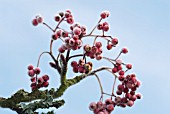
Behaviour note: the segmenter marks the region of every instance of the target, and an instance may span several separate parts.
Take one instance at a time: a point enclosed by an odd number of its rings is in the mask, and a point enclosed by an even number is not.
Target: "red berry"
[[[132,65],[131,64],[127,64],[126,67],[127,69],[131,69],[132,67]]]
[[[57,34],[53,34],[52,37],[53,40],[57,40],[59,36]]]
[[[119,81],[123,81],[124,79],[124,75],[121,75],[118,77]]]
[[[78,67],[73,67],[73,72],[78,73]]]
[[[119,70],[119,75],[124,75],[125,72],[121,70],[120,72]]]
[[[96,60],[101,60],[102,58],[102,56],[101,55],[97,55],[96,58]]]
[[[129,106],[130,107],[134,105],[134,102],[130,100],[127,102],[128,107]]]
[[[36,77],[32,77],[31,80],[31,82],[35,83],[36,81]]]
[[[141,99],[142,95],[141,97],[141,94],[136,94],[137,99]]]
[[[33,65],[29,65],[28,68],[28,70],[33,70],[34,66],[33,68]]]
[[[40,70],[41,72],[40,67],[39,69],[38,67],[34,69],[35,74],[40,74]]]
[[[76,35],[80,35],[82,31],[81,30],[79,27],[75,27],[73,30],[73,33]]]
[[[112,70],[113,73],[116,73],[118,71],[116,67],[115,66]]]
[[[39,79],[38,77],[38,83],[41,84],[45,81],[44,80],[41,76]]]
[[[49,80],[49,76],[47,75],[46,75],[42,76],[42,77],[45,82]]]
[[[102,47],[102,43],[100,42],[96,42],[95,45],[97,48],[101,48]]]
[[[122,91],[118,90],[116,91],[117,95],[121,95],[122,93]]]
[[[108,50],[111,50],[113,46],[111,45],[113,44],[108,44],[107,47]]]
[[[136,95],[133,95],[130,99],[130,100],[135,101],[137,99]]]
[[[64,53],[66,51],[61,47],[57,50],[61,53]]]
[[[121,83],[119,86],[118,84],[118,90],[123,91],[124,87]]]
[[[70,39],[69,41],[69,45],[72,46],[76,45],[75,44],[75,40],[74,39]]]
[[[50,82],[45,81],[44,83],[43,81],[43,87],[48,87],[49,83]]]
[[[93,111],[97,108],[97,104],[95,102],[91,102],[93,103],[90,103],[89,108],[92,112]]]
[[[71,64],[72,67],[77,67],[78,65],[76,61],[72,61]]]
[[[29,76],[32,77],[36,74],[35,73],[34,70],[29,70],[28,73]]]
[[[70,18],[67,18],[66,22],[67,20],[67,23],[72,24],[74,23],[74,21],[72,17],[68,17]]]
[[[43,18],[40,16],[36,16],[37,21],[38,23],[42,23],[43,22]]]
[[[61,17],[58,15],[54,17],[55,21],[58,22],[61,20]]]
[[[114,105],[113,104],[109,104],[108,106],[107,104],[107,110],[110,112],[114,110]]]
[[[111,104],[114,102],[109,98],[110,99],[106,99],[105,102],[106,105]]]
[[[62,34],[63,38],[68,37],[68,33],[69,32],[66,31],[62,32]]]
[[[103,31],[107,32],[109,29],[109,25],[105,25],[104,27],[103,25]]]
[[[112,44],[115,45],[119,44],[118,43],[118,39],[117,38],[113,38],[112,40]]]
[[[121,52],[125,54],[128,53],[128,49],[127,48],[123,48]]]
[[[33,19],[32,23],[35,27],[36,25],[37,27],[38,23],[37,19]]]

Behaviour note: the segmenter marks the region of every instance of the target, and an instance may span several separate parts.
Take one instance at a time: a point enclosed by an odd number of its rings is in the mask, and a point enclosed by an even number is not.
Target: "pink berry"
[[[40,74],[40,70],[41,72],[40,67],[39,69],[38,67],[34,69],[35,74]]]
[[[63,39],[64,38],[68,37],[68,33],[69,32],[66,31],[62,32]]]
[[[35,83],[36,81],[36,77],[33,77],[29,80],[31,80],[31,82]]]
[[[102,101],[98,101],[97,104],[97,108],[101,108],[103,105]]]
[[[107,16],[107,14],[104,10],[100,15],[102,19],[105,19]]]
[[[123,91],[124,87],[121,83],[119,86],[118,84],[118,90]]]
[[[74,39],[70,39],[69,41],[69,45],[72,46],[76,45],[75,44],[75,40]]]
[[[44,80],[41,76],[39,79],[38,77],[38,83],[41,84],[45,81]]]
[[[137,99],[136,95],[132,95],[134,96],[131,96],[130,100],[135,101]]]
[[[122,91],[118,90],[116,92],[117,95],[121,95],[122,93]]]
[[[43,81],[43,87],[48,87],[49,83],[50,82],[45,81],[44,83]]]
[[[101,55],[97,55],[96,58],[96,60],[101,60],[102,58],[102,56]]]
[[[72,61],[71,64],[72,67],[77,67],[78,65],[76,61]]]
[[[74,73],[78,73],[78,67],[73,67],[73,71]]]
[[[76,35],[80,35],[82,31],[81,30],[79,27],[75,27],[73,30],[73,33]]]
[[[79,36],[77,35],[73,35],[73,39],[76,40],[80,39],[79,38]]]
[[[125,96],[126,98],[130,99],[132,95],[130,93],[126,93]]]
[[[131,69],[132,67],[132,65],[131,64],[127,64],[126,67],[127,69]]]
[[[33,19],[32,23],[35,27],[36,25],[37,27],[38,23],[37,19]]]
[[[100,42],[96,42],[95,45],[97,48],[101,48],[102,47],[102,43]]]
[[[112,40],[112,44],[115,45],[119,44],[118,43],[118,39],[117,38],[113,38]]]
[[[35,73],[34,70],[29,70],[28,73],[29,76],[32,77],[36,74]]]
[[[58,35],[59,38],[62,34],[62,30],[58,30],[56,34]]]
[[[119,70],[119,75],[124,75],[125,72],[121,70],[120,72]]]
[[[36,16],[37,21],[38,23],[42,23],[43,22],[43,18],[40,16]]]
[[[116,67],[115,66],[112,70],[113,73],[116,73],[118,71]]]
[[[113,44],[108,44],[107,47],[108,50],[111,50],[113,46],[111,45]]]
[[[61,17],[58,15],[54,17],[55,21],[58,22],[61,20]]]
[[[92,112],[93,111],[97,108],[97,104],[95,102],[91,102],[93,103],[90,103],[89,108]]]
[[[130,107],[134,105],[134,102],[130,100],[127,102],[128,107],[129,106]]]
[[[33,68],[33,65],[29,65],[28,68],[28,70],[33,70],[34,66]]]
[[[118,77],[119,81],[123,81],[124,79],[124,75],[121,75]]]
[[[47,75],[46,75],[42,76],[42,77],[45,82],[49,80],[49,76]]]
[[[128,53],[128,49],[127,48],[123,48],[121,52],[125,54]]]
[[[102,30],[103,28],[103,24],[98,24],[97,27],[98,30]]]
[[[111,104],[114,102],[109,98],[110,99],[106,99],[105,102],[106,105]]]
[[[110,112],[114,110],[114,105],[113,104],[109,104],[108,106],[107,104],[107,110]]]
[[[57,50],[61,53],[64,53],[66,51],[61,47]]]
[[[70,18],[67,18],[66,22],[67,20],[67,23],[72,24],[74,23],[74,21],[72,17],[68,17]]]
[[[103,25],[103,31],[107,32],[109,29],[109,25],[105,25],[104,27]]]
[[[91,50],[91,52],[95,54],[96,52],[97,54],[98,48],[95,46],[93,46]]]
[[[85,73],[85,71],[84,67],[79,67],[78,70],[80,73]]]
[[[142,95],[141,97],[141,94],[136,94],[137,99],[141,99]]]
[[[52,37],[53,40],[57,40],[59,36],[57,34],[53,34]]]

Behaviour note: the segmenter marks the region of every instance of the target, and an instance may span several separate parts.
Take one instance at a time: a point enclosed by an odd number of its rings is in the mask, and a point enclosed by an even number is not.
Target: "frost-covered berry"
[[[127,102],[127,106],[132,107],[134,104],[134,102],[130,100]]]
[[[92,112],[93,111],[97,108],[97,104],[95,102],[91,102],[93,103],[90,103],[89,108]]]
[[[33,65],[29,65],[27,68],[29,69],[27,70],[33,70],[34,66],[33,68]]]
[[[38,23],[37,19],[33,19],[32,22],[33,25],[36,26],[38,25]]]
[[[34,70],[29,70],[28,73],[29,76],[32,77],[36,74],[35,73]]]
[[[113,45],[117,45],[118,43],[118,39],[117,38],[113,38],[111,42],[112,42]]]
[[[123,48],[121,52],[125,54],[128,53],[128,49],[127,48]]]
[[[49,80],[49,76],[47,75],[46,75],[42,76],[42,77],[44,81],[48,81]]]
[[[58,22],[61,20],[61,17],[58,15],[54,17],[55,21]]]
[[[75,27],[73,30],[73,33],[76,35],[80,35],[82,31],[81,30],[79,27]]]
[[[44,83],[43,81],[43,87],[48,87],[49,83],[50,82],[45,81]]]
[[[40,67],[39,69],[38,67],[34,69],[35,74],[40,74],[40,70],[41,72]]]

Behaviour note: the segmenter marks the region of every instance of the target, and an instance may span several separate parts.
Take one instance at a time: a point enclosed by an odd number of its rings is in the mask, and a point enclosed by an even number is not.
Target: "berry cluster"
[[[35,27],[36,26],[41,23],[43,22],[43,18],[41,16],[37,15],[32,21],[32,23]]]
[[[36,67],[38,68],[34,68],[33,65],[29,65],[28,68],[28,75],[32,78],[30,79],[32,83],[31,83],[30,87],[31,85],[32,90],[38,89],[42,87],[48,87],[49,84],[48,79],[49,81],[49,76],[48,75],[44,75],[41,77],[37,77],[38,74],[40,74],[40,68]]]
[[[85,33],[87,32],[86,27],[74,22],[73,16],[70,10],[66,10],[65,12],[61,12],[55,15],[54,19],[57,23],[57,25],[54,29],[44,22],[42,16],[37,16],[32,22],[33,25],[36,26],[40,23],[51,29],[53,33],[50,44],[50,52],[43,52],[50,54],[50,55],[54,61],[49,63],[53,68],[57,69],[61,76],[63,71],[67,71],[67,65],[70,59],[81,56],[82,58],[78,62],[74,60],[70,63],[74,73],[84,73],[86,77],[90,75],[95,75],[99,83],[101,91],[101,99],[96,103],[92,102],[89,107],[95,114],[109,114],[113,111],[116,106],[124,107],[129,106],[129,107],[133,106],[136,99],[141,99],[141,94],[136,94],[136,90],[140,85],[140,81],[136,79],[136,75],[132,74],[126,75],[126,72],[132,69],[132,65],[123,63],[118,57],[122,54],[128,54],[128,49],[123,47],[118,56],[115,59],[104,57],[102,48],[103,43],[97,40],[98,38],[102,38],[108,42],[106,46],[107,50],[111,50],[112,48],[117,46],[118,42],[118,39],[109,35],[104,34],[109,31],[110,27],[108,22],[102,22],[102,20],[107,18],[111,14],[107,11],[103,11],[100,15],[100,19],[96,25],[89,34]],[[47,87],[48,85],[49,76],[47,75],[38,78],[37,76],[40,72],[39,68],[34,69],[31,64],[28,68],[28,74],[31,78],[31,82],[32,82],[31,86],[32,90],[38,89],[42,87]],[[115,77],[111,94],[105,93],[103,90],[102,85],[99,78],[96,73],[102,70],[106,70],[112,73]],[[99,69],[91,71],[93,66],[92,62],[86,62],[87,58],[93,59],[100,60],[104,59],[108,61],[113,64],[113,67],[103,67]],[[59,38],[62,42],[58,49],[58,56],[55,58],[52,52],[53,41],[57,41]],[[87,44],[83,44],[83,39],[87,37],[94,37],[93,45]],[[60,25],[64,21],[70,25],[68,30],[61,28]],[[70,51],[74,51],[80,49],[83,47],[82,53],[75,55],[71,55]],[[106,99],[104,103],[101,100],[103,100],[103,93],[109,96],[112,98]],[[95,29],[99,30],[103,33],[100,35],[93,34]],[[117,86],[116,94],[114,91],[116,86],[116,80],[122,83]],[[59,59],[60,59],[66,67],[62,67],[62,64],[58,65]],[[41,54],[39,58],[40,60]],[[62,82],[62,77],[61,80]]]
[[[96,60],[101,60],[102,58],[102,51],[103,53],[102,48],[102,43],[100,42],[95,42],[95,45],[91,47],[91,46],[87,44],[87,45],[84,46],[84,50],[87,57],[88,56],[92,59],[96,58]]]
[[[79,72],[80,73],[84,73],[88,74],[92,69],[93,64],[90,62],[84,63],[86,62],[82,59],[80,59],[78,63],[76,61],[72,61],[71,64],[71,65],[73,68],[73,72],[78,73]]]
[[[90,103],[89,108],[90,110],[94,112],[94,114],[109,114],[113,111],[115,106],[115,102],[110,99],[106,99],[104,103],[102,101],[98,101],[97,103],[94,102]]]

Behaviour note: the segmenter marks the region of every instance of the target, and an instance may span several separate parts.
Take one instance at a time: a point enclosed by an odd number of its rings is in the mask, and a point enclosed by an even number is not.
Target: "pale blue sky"
[[[22,88],[30,92],[29,82],[29,78],[26,73],[27,73],[26,67],[29,63],[36,65],[38,55],[43,51],[48,50],[51,31],[41,25],[38,27],[34,27],[30,24],[32,19],[36,14],[40,14],[44,16],[46,22],[54,27],[55,25],[53,20],[53,16],[60,11],[64,11],[65,9],[69,9],[74,13],[75,21],[87,26],[88,30],[92,28],[99,18],[100,11],[106,10],[110,11],[111,15],[107,20],[110,24],[111,28],[108,34],[118,37],[120,42],[117,48],[106,55],[115,57],[116,53],[124,46],[129,48],[129,52],[126,56],[122,56],[125,62],[133,63],[133,68],[132,72],[136,73],[138,77],[142,82],[142,86],[138,91],[144,95],[143,99],[136,102],[134,107],[124,109],[120,108],[116,108],[113,114],[164,114],[170,114],[169,106],[170,98],[170,78],[169,74],[170,68],[170,12],[170,0],[93,0],[71,0],[67,1],[57,0],[0,0],[0,79],[1,80],[0,87],[0,96],[8,97],[19,89]],[[88,104],[93,101],[97,101],[100,97],[98,84],[95,78],[91,77],[72,87],[67,90],[62,98],[66,99],[66,102],[64,106],[58,110],[56,110],[56,114],[93,114],[88,109]],[[57,87],[59,83],[59,79],[55,71],[50,69],[48,63],[50,59],[47,55],[42,58],[41,66],[44,73],[51,74],[50,87]],[[104,72],[100,74],[105,91],[109,92],[111,87],[113,78]],[[16,113],[6,109],[0,108],[0,114],[14,114]],[[104,63],[105,62],[100,62],[100,65]],[[53,47],[57,50],[57,46]]]

